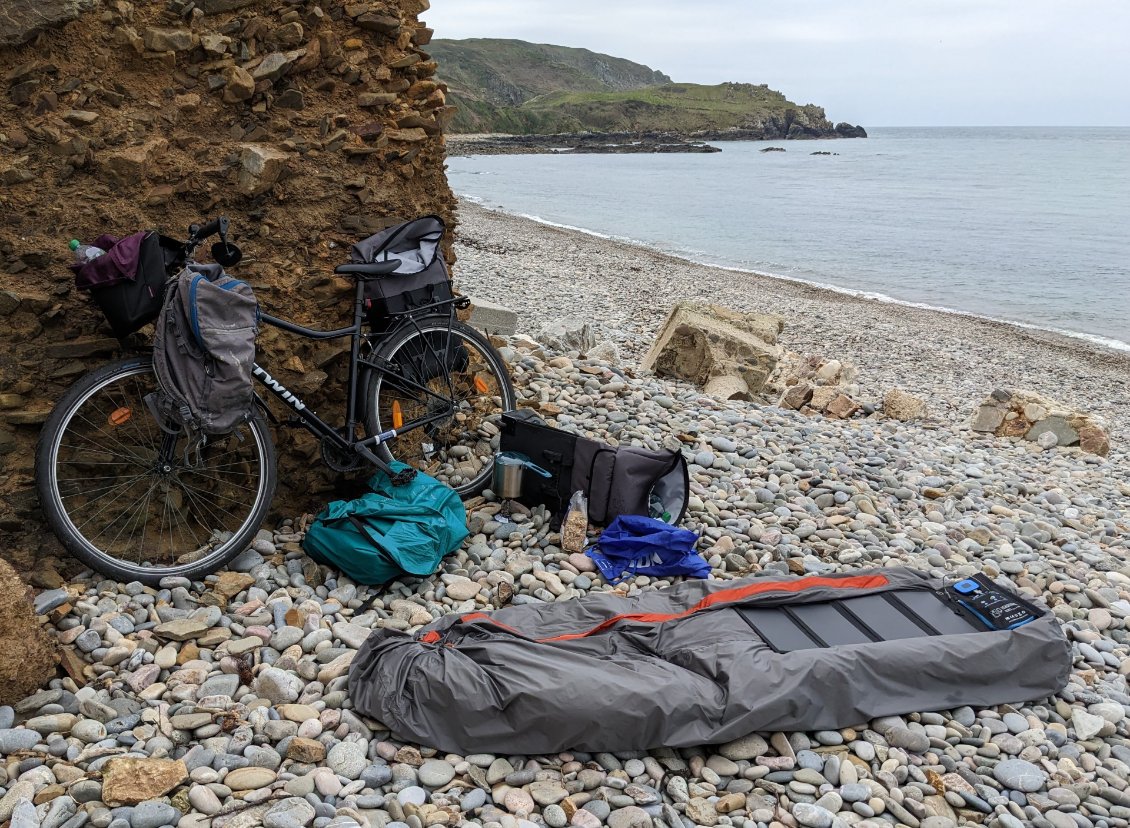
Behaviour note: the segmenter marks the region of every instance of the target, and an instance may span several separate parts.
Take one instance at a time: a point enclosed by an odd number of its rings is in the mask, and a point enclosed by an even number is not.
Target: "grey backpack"
[[[190,445],[200,446],[209,436],[227,434],[253,416],[255,406],[252,373],[259,319],[258,305],[250,286],[226,274],[219,264],[191,264],[169,283],[156,327],[153,360],[159,389],[154,401],[156,412],[164,424],[183,427],[189,433]]]

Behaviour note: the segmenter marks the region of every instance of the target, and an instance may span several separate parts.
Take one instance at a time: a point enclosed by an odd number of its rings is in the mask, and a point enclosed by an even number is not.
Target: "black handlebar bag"
[[[178,270],[184,259],[184,244],[153,232],[144,233],[137,250],[135,267],[132,254],[128,259],[112,254],[116,245],[127,243],[131,236],[119,240],[111,236],[101,236],[94,244],[107,252],[92,261],[69,266],[75,274],[76,288],[89,291],[92,299],[102,311],[116,337],[123,339],[156,319],[162,308],[164,289],[172,271]]]
[[[521,410],[502,414],[500,450],[523,453],[549,473],[549,477],[533,474],[524,475],[521,502],[531,506],[543,504],[555,512],[563,512],[573,492],[582,491],[587,495],[589,521],[596,525],[605,525],[621,514],[652,516],[671,524],[678,524],[685,515],[689,498],[689,469],[680,451],[657,451],[626,445],[614,446],[548,426],[534,411]]]

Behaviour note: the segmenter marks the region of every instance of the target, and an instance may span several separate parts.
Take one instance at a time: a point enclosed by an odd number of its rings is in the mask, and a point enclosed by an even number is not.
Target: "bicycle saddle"
[[[363,280],[375,278],[393,273],[402,264],[400,259],[390,259],[385,261],[370,263],[354,263],[342,265],[335,268],[335,274],[344,275],[351,275]]]

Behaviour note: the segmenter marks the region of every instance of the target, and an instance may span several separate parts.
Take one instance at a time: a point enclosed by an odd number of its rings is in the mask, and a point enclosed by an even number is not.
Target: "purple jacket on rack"
[[[70,268],[75,274],[76,287],[82,290],[95,290],[110,287],[125,281],[132,281],[136,279],[140,258],[141,245],[148,232],[142,231],[120,239],[111,235],[103,234],[94,241],[94,246],[103,249],[106,253],[89,262],[71,264]]]

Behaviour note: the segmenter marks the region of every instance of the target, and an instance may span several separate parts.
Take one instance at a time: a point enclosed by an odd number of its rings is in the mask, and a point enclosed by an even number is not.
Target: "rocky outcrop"
[[[776,316],[736,312],[720,306],[680,302],[673,308],[641,366],[661,376],[677,378],[700,386],[706,394],[723,399],[750,400],[762,391],[775,369],[782,350],[776,339],[783,328],[783,320]]]
[[[11,704],[44,685],[55,675],[56,651],[54,644],[37,620],[27,589],[8,562],[0,558],[0,682],[0,704]]]
[[[556,154],[567,152],[573,154],[715,153],[721,150],[706,143],[687,139],[677,134],[652,132],[619,133],[564,133],[552,135],[492,135],[448,136],[449,155]]]
[[[1106,457],[1110,451],[1109,439],[1103,425],[1088,414],[1030,391],[997,389],[983,402],[974,416],[971,426],[972,431],[990,433],[1000,437],[1010,437],[1035,442],[1043,449],[1076,446],[1085,452]]]
[[[23,540],[6,542],[4,552],[29,562],[59,550],[35,520],[32,463],[35,432],[65,388],[86,370],[121,354],[98,309],[72,286],[67,241],[153,228],[182,239],[191,223],[222,214],[230,217],[235,238],[248,256],[234,273],[252,283],[264,309],[315,327],[340,327],[350,315],[351,282],[333,276],[333,266],[346,261],[348,244],[393,222],[436,212],[451,222],[455,202],[445,178],[443,128],[450,114],[444,85],[435,80],[436,65],[424,48],[432,33],[418,18],[427,0],[385,0],[381,3],[276,3],[259,0],[160,0],[99,2],[89,13],[69,19],[93,2],[1,2],[0,111],[0,350],[0,530]],[[260,361],[330,417],[343,409],[345,357],[339,343],[316,343],[266,328],[259,338]],[[315,462],[318,444],[302,432],[278,431],[281,465],[278,507],[300,512],[319,505],[332,490],[337,479]],[[15,19],[63,24],[37,33],[33,44],[12,48]]]
[[[83,12],[92,9],[99,0],[5,0],[0,5],[0,49],[20,45],[29,41],[41,31],[74,20]]]

